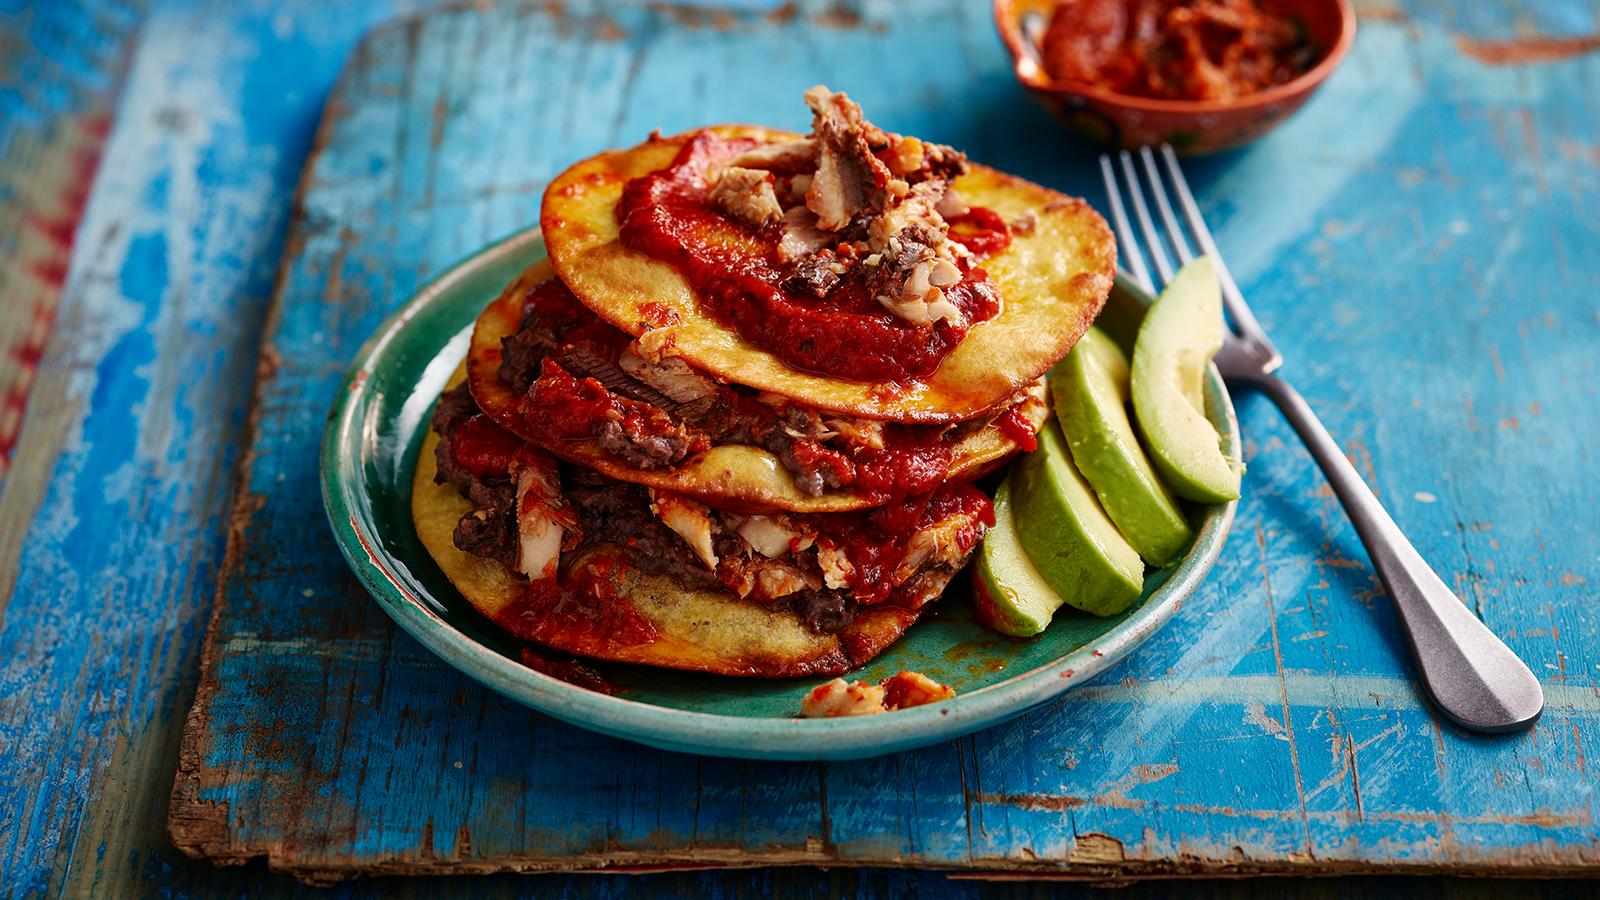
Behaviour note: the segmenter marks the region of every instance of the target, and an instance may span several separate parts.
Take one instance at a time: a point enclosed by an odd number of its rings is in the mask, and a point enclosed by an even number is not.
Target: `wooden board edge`
[[[1576,852],[1517,858],[1508,849],[1504,858],[1417,863],[1364,860],[1327,860],[1295,852],[1271,861],[1189,854],[1166,860],[1118,858],[1123,845],[1105,835],[1085,835],[1097,849],[1060,860],[1041,858],[979,858],[953,863],[901,857],[840,858],[832,853],[782,849],[753,853],[736,848],[689,848],[661,853],[624,851],[555,857],[442,858],[350,863],[295,863],[276,857],[272,845],[238,845],[233,838],[228,805],[201,798],[211,704],[218,692],[216,639],[231,582],[239,573],[252,518],[266,499],[250,490],[263,397],[275,377],[278,357],[275,341],[290,273],[304,246],[305,202],[317,161],[339,116],[345,112],[343,97],[351,73],[359,69],[375,41],[398,30],[418,29],[426,18],[477,6],[476,0],[459,0],[376,27],[361,39],[330,94],[294,194],[284,250],[276,270],[244,435],[245,453],[236,476],[226,546],[204,640],[195,697],[185,722],[167,817],[168,839],[187,856],[233,866],[264,858],[268,867],[311,884],[327,884],[357,877],[513,873],[632,873],[745,869],[768,866],[831,868],[916,866],[956,879],[1073,881],[1113,885],[1147,880],[1285,876],[1326,877],[1357,875],[1448,875],[1462,877],[1600,877],[1600,850],[1592,846],[1564,848]]]
[[[1148,881],[1272,877],[1433,876],[1507,878],[1600,878],[1593,863],[1579,860],[1522,865],[1508,862],[1444,863],[1375,863],[1359,860],[1320,860],[1310,857],[1263,861],[1186,856],[1175,860],[1127,860],[1115,862],[1004,858],[972,860],[957,864],[911,859],[850,859],[806,851],[776,851],[754,854],[734,848],[678,851],[660,856],[630,852],[587,854],[565,858],[420,859],[342,866],[325,864],[301,865],[269,860],[269,869],[319,887],[364,877],[519,874],[637,874],[690,871],[726,871],[768,867],[838,869],[905,867],[937,872],[953,880],[1076,882],[1110,887]]]

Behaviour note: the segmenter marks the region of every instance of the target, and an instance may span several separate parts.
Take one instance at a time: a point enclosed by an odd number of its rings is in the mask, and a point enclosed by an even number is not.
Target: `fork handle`
[[[1287,382],[1272,375],[1247,380],[1273,400],[1300,436],[1323,471],[1358,532],[1382,584],[1398,610],[1426,690],[1439,709],[1460,727],[1479,732],[1504,732],[1529,727],[1541,714],[1544,701],[1541,685],[1523,661],[1467,608],[1425,561],[1390,516],[1301,395]]]

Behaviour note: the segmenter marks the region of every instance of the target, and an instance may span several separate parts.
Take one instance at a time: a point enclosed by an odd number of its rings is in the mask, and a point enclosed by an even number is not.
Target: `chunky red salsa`
[[[538,376],[521,397],[518,428],[542,437],[540,444],[554,448],[564,442],[593,438],[614,424],[630,441],[677,434],[686,439],[685,452],[693,453],[730,440],[761,445],[765,435],[783,428],[782,411],[735,386],[726,386],[721,410],[697,419],[682,419],[654,405],[616,393],[594,377],[580,377],[557,361],[562,348],[584,347],[613,359],[629,338],[581,305],[560,281],[552,278],[523,296],[523,321],[549,332],[558,353],[546,357],[538,364]],[[885,423],[880,446],[839,445],[821,440],[794,439],[787,449],[805,470],[824,470],[832,474],[832,481],[878,502],[932,492],[947,479],[959,433],[943,427]],[[460,464],[480,474],[502,473],[517,440],[480,414],[465,422],[455,445]],[[1011,409],[996,420],[1007,436],[1031,450],[1034,428],[1021,413]]]
[[[621,602],[615,584],[619,572],[625,568],[625,561],[614,554],[592,557],[584,567],[562,579],[540,579],[531,581],[522,589],[519,636],[578,655],[605,657],[619,648],[630,648],[653,643],[659,636],[655,624],[637,612],[632,604]]]
[[[605,422],[616,422],[630,439],[678,433],[682,428],[666,411],[639,400],[620,396],[593,377],[577,378],[553,359],[545,359],[539,376],[523,399],[523,418],[529,428],[559,439],[581,439],[594,436]],[[711,443],[703,438],[690,449],[707,450]]]
[[[994,523],[993,505],[989,497],[968,483],[951,483],[931,493],[897,500],[865,516],[844,514],[837,527],[826,530],[818,539],[819,545],[837,548],[850,562],[848,581],[858,602],[867,604],[885,601],[898,585],[893,576],[907,556],[910,538],[920,531],[956,515],[965,515],[966,520],[952,538],[961,555],[971,550]]]
[[[727,221],[712,207],[705,175],[709,165],[756,145],[754,141],[726,139],[704,130],[687,142],[670,166],[627,183],[617,209],[622,244],[675,265],[693,285],[710,315],[796,369],[857,381],[898,382],[926,379],[961,341],[972,324],[992,318],[1000,311],[999,293],[982,268],[967,268],[961,282],[944,290],[947,298],[963,314],[964,325],[945,320],[918,326],[887,312],[860,278],[847,278],[824,301],[784,287],[785,273],[776,256],[783,225],[773,223],[753,232],[761,253],[751,253],[749,244],[732,245],[711,239],[727,227]],[[998,216],[972,220],[968,246],[981,255],[1005,246],[997,234],[1010,238]],[[841,259],[848,254],[848,245],[841,246]]]
[[[1206,101],[1225,101],[1286,83],[1310,68],[1316,53],[1295,21],[1273,10],[1270,2],[1254,0],[1065,0],[1056,7],[1041,43],[1045,68],[1056,79],[1089,83],[1120,93],[1162,99]]]
[[[854,457],[855,471],[854,487],[858,492],[877,499],[900,498],[933,490],[947,479],[953,454],[950,440],[941,439],[938,428],[911,426],[892,426],[885,431],[882,449],[864,449]]]
[[[892,424],[885,427],[882,448],[859,448],[852,454],[814,441],[795,441],[790,450],[806,468],[825,468],[833,472],[840,483],[876,501],[930,491],[947,479],[953,453],[952,442],[939,426],[911,426]],[[630,439],[681,433],[685,426],[660,408],[614,393],[594,378],[578,378],[554,361],[546,359],[539,378],[524,397],[523,416],[526,427],[557,440],[585,439],[597,435],[607,422],[616,422]],[[739,396],[742,415],[771,429],[782,427],[777,415],[770,407]],[[691,433],[689,452],[703,451],[714,444],[708,435]]]

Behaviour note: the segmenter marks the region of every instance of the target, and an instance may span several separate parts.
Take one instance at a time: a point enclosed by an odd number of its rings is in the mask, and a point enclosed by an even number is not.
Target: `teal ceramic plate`
[[[963,573],[933,611],[879,658],[851,677],[877,680],[904,669],[919,671],[959,691],[951,701],[874,716],[820,720],[795,719],[803,693],[822,679],[750,680],[629,667],[607,668],[607,677],[621,689],[616,696],[590,691],[526,668],[517,661],[518,644],[480,618],[444,578],[415,536],[409,509],[409,484],[433,402],[465,352],[472,321],[510,279],[544,253],[538,231],[527,231],[487,249],[446,272],[402,308],[363,346],[338,395],[322,446],[321,472],[325,504],[336,539],[354,572],[386,611],[408,632],[452,665],[515,701],[584,728],[670,750],[736,757],[813,760],[870,757],[946,740],[1016,717],[1100,673],[1153,633],[1194,592],[1222,548],[1234,511],[1233,504],[1200,510],[1195,544],[1176,566],[1149,574],[1144,597],[1122,616],[1103,620],[1064,610],[1041,637],[1010,640],[978,626],[972,615],[969,578]],[[1130,282],[1121,279],[1099,324],[1121,339],[1130,338],[1149,298]],[[1238,444],[1237,427],[1225,387],[1213,370],[1207,387],[1213,420],[1232,448]]]

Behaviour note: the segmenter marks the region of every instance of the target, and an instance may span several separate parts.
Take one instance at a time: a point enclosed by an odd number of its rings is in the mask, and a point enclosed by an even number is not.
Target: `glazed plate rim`
[[[585,689],[534,670],[477,641],[439,614],[421,581],[380,543],[370,504],[358,502],[366,484],[360,472],[370,443],[368,413],[376,399],[368,379],[422,308],[479,270],[513,256],[532,252],[542,241],[538,228],[531,228],[491,245],[446,270],[391,315],[360,348],[341,385],[322,439],[320,468],[324,506],[341,552],[364,587],[402,628],[452,666],[510,699],[579,727],[669,750],[754,759],[824,760],[876,756],[948,740],[1017,717],[1108,669],[1165,623],[1196,590],[1221,553],[1238,501],[1206,508],[1188,553],[1132,614],[1095,639],[1045,664],[940,703],[877,715],[823,719],[736,716],[671,708]],[[1239,443],[1235,411],[1215,367],[1208,374],[1208,389],[1218,404],[1232,447]],[[1148,300],[1149,296],[1119,273],[1118,286]],[[802,691],[796,686],[795,709]]]

